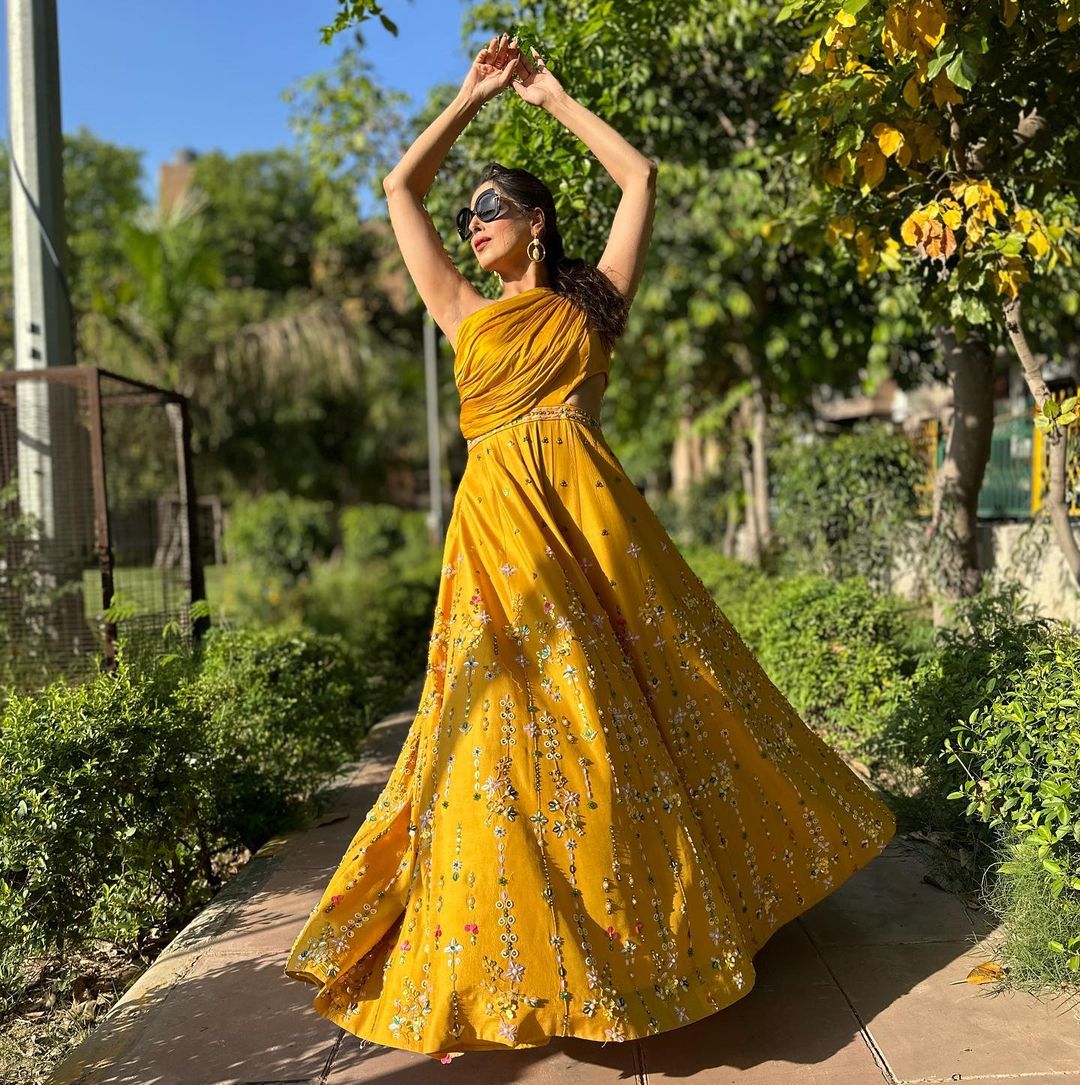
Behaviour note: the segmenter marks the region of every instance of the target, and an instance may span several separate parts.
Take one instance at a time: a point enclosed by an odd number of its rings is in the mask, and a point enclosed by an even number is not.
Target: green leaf
[[[943,67],[950,62],[955,55],[955,49],[934,58],[929,64],[927,70],[927,76],[931,81],[940,72]]]
[[[967,91],[972,88],[975,73],[966,52],[960,51],[947,66],[946,73],[949,79],[957,86]]]

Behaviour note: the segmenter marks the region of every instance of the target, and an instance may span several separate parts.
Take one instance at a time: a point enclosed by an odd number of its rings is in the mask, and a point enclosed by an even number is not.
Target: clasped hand
[[[493,38],[488,45],[479,51],[462,85],[462,93],[484,103],[511,85],[519,96],[530,104],[545,108],[562,89],[561,85],[547,69],[545,63],[535,49],[531,49],[531,62],[523,55],[515,39],[507,42],[507,34]]]

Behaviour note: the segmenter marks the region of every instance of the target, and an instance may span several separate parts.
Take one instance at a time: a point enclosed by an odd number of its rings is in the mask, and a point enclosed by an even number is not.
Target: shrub
[[[404,510],[394,505],[374,503],[350,506],[344,509],[340,515],[343,556],[346,562],[362,565],[372,560],[389,558],[400,550],[405,544],[405,519],[415,515],[415,510]]]
[[[744,501],[740,478],[732,476],[730,464],[726,471],[707,476],[692,483],[678,502],[674,516],[677,533],[681,537],[703,546],[719,546],[723,543],[728,521],[741,516]]]
[[[1022,666],[1012,671],[1000,686],[994,674],[986,680],[994,696],[950,730],[955,737],[945,740],[943,754],[947,763],[958,765],[964,774],[960,788],[946,798],[967,800],[966,816],[975,817],[1016,843],[1035,848],[1035,856],[1049,875],[1049,892],[1054,899],[1064,894],[1080,915],[1080,631],[1044,629],[1030,640]],[[999,870],[1006,875],[1019,871],[1019,865],[1006,863]]]
[[[281,579],[291,585],[309,573],[312,562],[329,554],[334,542],[330,503],[301,498],[279,491],[258,497],[240,496],[230,510],[230,520],[225,542],[234,561],[247,564],[257,576]]]
[[[323,564],[313,569],[313,580],[304,602],[303,618],[306,625],[323,633],[340,636],[356,646],[364,656],[376,662],[393,690],[393,698],[424,667],[440,574],[437,554],[408,573],[389,574],[377,568],[359,569],[352,565]]]
[[[77,686],[60,679],[33,696],[13,695],[7,704],[0,727],[0,943],[34,954],[88,935],[128,943],[175,907],[187,906],[186,894],[203,862],[194,817],[194,799],[202,787],[205,749],[200,721],[171,710],[171,692],[183,669],[173,659],[139,671],[127,663],[121,643],[116,672],[98,674]]]
[[[383,681],[375,663],[347,646],[341,638],[301,631],[213,629],[205,639],[198,675],[177,689],[176,710],[201,723],[210,752],[208,789],[213,804],[205,813],[213,834],[254,850],[273,833],[290,824],[303,809],[303,800],[355,753],[372,720],[371,695],[381,700]]]
[[[955,604],[954,625],[937,630],[935,639],[893,705],[878,742],[882,752],[892,763],[917,773],[917,791],[912,786],[911,815],[928,828],[967,836],[966,819],[955,803],[946,798],[963,782],[960,767],[948,764],[940,757],[952,727],[959,721],[968,720],[1014,684],[1033,647],[1046,641],[1049,625],[1021,603],[1021,591],[1016,585],[988,585],[976,596]],[[989,834],[977,834],[976,841],[986,841]]]
[[[906,544],[905,524],[913,518],[917,507],[916,487],[925,474],[925,466],[907,439],[881,425],[866,430],[802,443],[792,442],[774,451],[775,522],[777,532],[799,566],[839,577],[860,575],[879,587],[888,588],[894,561]]]
[[[828,739],[843,749],[865,753],[875,748],[877,738],[904,677],[912,672],[917,661],[912,657],[908,605],[893,596],[880,594],[861,576],[837,582],[820,576],[806,575],[778,581],[757,605],[744,610],[745,638],[770,677],[806,722],[818,728]]]

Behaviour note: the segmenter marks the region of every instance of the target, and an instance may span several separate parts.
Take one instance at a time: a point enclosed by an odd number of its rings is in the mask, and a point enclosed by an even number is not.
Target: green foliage
[[[207,199],[202,217],[210,246],[220,255],[224,282],[229,289],[257,289],[281,295],[292,289],[311,287],[320,236],[331,224],[316,206],[321,190],[311,166],[297,150],[281,148],[266,152],[251,152],[228,156],[217,150],[202,154],[194,161],[194,183]],[[355,230],[357,209],[354,200],[350,210]]]
[[[438,553],[431,551],[426,560],[407,569],[381,562],[367,568],[345,563],[324,563],[315,567],[312,583],[303,600],[303,621],[309,627],[341,636],[358,645],[365,655],[374,659],[393,684],[401,687],[423,668],[440,573]]]
[[[720,546],[731,528],[742,521],[744,503],[740,483],[728,460],[728,470],[707,476],[691,484],[677,502],[671,518],[675,532],[682,538],[691,539],[704,546]]]
[[[405,510],[389,505],[364,505],[346,507],[340,514],[341,545],[328,560],[323,558],[329,540],[319,531],[298,533],[310,543],[296,542],[296,533],[280,532],[286,542],[281,548],[270,546],[268,556],[244,560],[226,567],[222,575],[224,606],[231,619],[240,625],[288,627],[341,636],[379,659],[384,670],[404,683],[421,666],[440,577],[441,548],[430,543],[426,512],[419,510]],[[299,551],[309,557],[304,572],[296,577],[286,568],[286,556]],[[251,522],[251,535],[256,542],[268,536],[258,517]],[[310,545],[311,538],[323,538],[319,546]],[[293,503],[282,501],[285,510]]]
[[[966,816],[975,816],[1005,836],[1036,847],[1036,855],[1051,878],[1049,888],[1054,899],[1069,889],[1071,902],[1080,914],[1080,659],[1080,632],[1071,630],[1032,640],[1021,668],[1013,673],[989,702],[978,707],[951,729],[955,738],[945,740],[946,762],[960,766],[965,776],[961,787],[947,798],[967,800]],[[1007,863],[1000,867],[1001,874],[1013,874],[1017,868]]]
[[[834,576],[859,575],[887,590],[896,559],[907,550],[904,531],[914,517],[917,506],[916,486],[923,480],[926,469],[909,440],[883,425],[830,437],[791,441],[774,452],[775,527],[798,565]]]
[[[1059,427],[1067,427],[1073,424],[1080,415],[1077,410],[1077,396],[1071,396],[1059,402],[1052,397],[1045,398],[1034,418],[1035,426],[1044,432],[1053,432]]]
[[[913,805],[920,824],[964,836],[964,813],[946,797],[961,785],[963,778],[958,765],[941,759],[952,728],[958,721],[978,718],[1004,693],[1012,689],[1034,648],[1048,642],[1048,624],[1022,604],[1018,586],[987,584],[978,595],[956,604],[952,625],[937,629],[935,639],[897,699],[878,741],[883,754],[896,764],[919,767],[918,798]]]
[[[806,575],[779,582],[772,592],[751,611],[744,635],[768,674],[806,722],[814,726],[841,748],[864,753],[873,746],[903,677],[914,669],[908,626],[910,608],[898,598],[876,591],[864,578],[854,577],[836,582],[820,576]]]
[[[195,888],[202,862],[195,803],[201,790],[207,755],[199,722],[171,710],[171,692],[184,675],[183,665],[171,660],[149,670],[136,671],[125,663],[122,652],[116,673],[100,673],[77,687],[58,680],[36,696],[13,695],[0,722],[0,944],[37,954],[89,936],[127,943],[177,908],[186,906],[189,887]]]
[[[816,183],[806,204],[790,216],[827,239],[836,255],[863,276],[894,269],[921,283],[921,307],[932,324],[985,327],[993,341],[1006,340],[1002,304],[1030,280],[1025,305],[1028,322],[1055,321],[1063,293],[1075,293],[1077,187],[1069,163],[1075,163],[1080,132],[1072,112],[1068,123],[1049,127],[1045,121],[1080,92],[1080,68],[1075,63],[1077,5],[1044,0],[1023,4],[912,7],[857,3],[840,6],[821,0],[788,0],[778,16],[802,24],[806,35],[776,109],[793,124],[795,160]]]
[[[1080,902],[1075,891],[1054,893],[1060,874],[1047,868],[1042,845],[1035,839],[1018,840],[1010,835],[1000,842],[1003,861],[998,868],[1004,875],[993,880],[986,895],[987,907],[1003,920],[1003,934],[997,953],[1007,963],[1010,986],[1037,992],[1049,987],[1058,988],[1066,984],[1075,985],[1080,967]]]
[[[279,490],[259,497],[240,495],[230,511],[230,520],[225,537],[225,544],[236,561],[247,563],[257,575],[281,578],[290,586],[308,575],[313,561],[327,556],[335,542],[330,503],[294,496]]]
[[[378,709],[386,683],[375,659],[349,646],[340,638],[300,631],[214,629],[207,635],[197,676],[176,690],[175,710],[198,722],[209,750],[203,782],[209,804],[203,815],[214,834],[252,849],[289,822],[300,801],[355,753],[372,719],[372,705]]]
[[[408,543],[412,549],[418,541],[424,551],[428,549],[426,514],[419,510],[405,510],[395,505],[375,503],[351,506],[341,511],[340,518],[343,555],[346,561],[360,565],[375,558],[384,559],[399,553]]]
[[[396,24],[384,13],[382,4],[374,0],[338,0],[339,10],[330,24],[321,28],[322,42],[330,45],[335,35],[349,28],[354,27],[373,17],[377,17],[385,30],[395,36],[398,32]]]

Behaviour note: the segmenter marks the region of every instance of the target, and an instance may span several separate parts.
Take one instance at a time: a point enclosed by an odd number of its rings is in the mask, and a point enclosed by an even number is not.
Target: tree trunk
[[[752,441],[755,411],[753,397],[747,396],[740,404],[737,417],[736,436],[736,449],[744,496],[745,525],[747,536],[747,557],[751,563],[757,565],[761,563],[763,550],[759,517],[756,507],[756,491]]]
[[[937,331],[953,386],[953,418],[944,461],[935,476],[930,534],[930,568],[935,587],[934,620],[937,625],[945,623],[947,602],[976,594],[981,582],[977,551],[977,501],[989,457],[993,423],[993,356],[984,337],[970,329],[964,341],[959,341],[952,326],[942,326]]]
[[[1063,427],[1055,424],[1047,434],[1049,469],[1048,489],[1045,501],[1050,519],[1059,547],[1075,581],[1080,585],[1080,550],[1069,520],[1066,490],[1067,480],[1066,475],[1067,438]],[[1042,365],[1035,357],[1027,341],[1021,318],[1021,299],[1018,295],[1005,303],[1004,310],[1006,327],[1023,369],[1023,375],[1040,411],[1050,394],[1042,372]]]
[[[734,557],[736,548],[736,537],[738,525],[738,515],[737,494],[730,494],[725,503],[725,525],[721,549],[722,554],[726,557]]]
[[[752,404],[751,459],[753,482],[753,506],[757,522],[757,535],[762,556],[767,551],[771,540],[771,526],[769,520],[768,494],[767,427],[767,414],[760,377],[755,374],[751,378],[753,389],[750,399]]]

